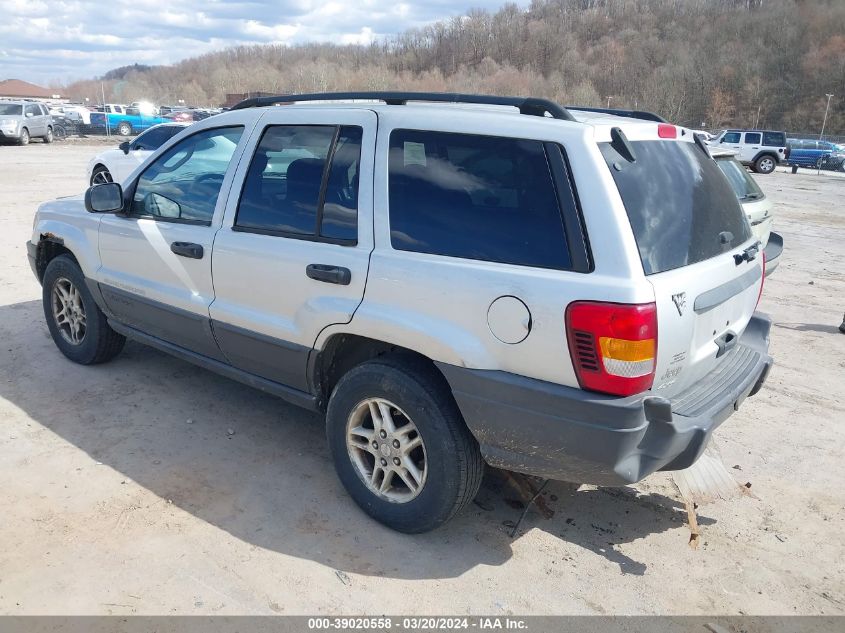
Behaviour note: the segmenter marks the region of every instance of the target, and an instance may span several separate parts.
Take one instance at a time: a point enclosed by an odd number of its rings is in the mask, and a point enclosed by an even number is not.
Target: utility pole
[[[758,105],[757,113],[755,121],[754,130],[758,129],[760,113],[761,111],[761,105]]]
[[[610,107],[610,103],[611,103],[612,96],[608,96],[607,99],[607,109],[611,108]]]
[[[826,123],[826,119],[827,119],[830,101],[834,94],[826,94],[827,102],[824,114],[823,123],[820,134],[819,139],[822,140]]]

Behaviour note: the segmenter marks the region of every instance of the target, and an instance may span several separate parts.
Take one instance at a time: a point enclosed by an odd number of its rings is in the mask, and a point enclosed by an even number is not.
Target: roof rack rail
[[[599,113],[609,114],[622,117],[652,121],[664,123],[668,121],[661,116],[654,113],[646,111],[602,108],[575,106],[566,106],[566,110],[572,110]]]
[[[456,103],[511,106],[518,108],[521,114],[545,117],[547,112],[552,118],[573,121],[574,117],[563,107],[556,103],[547,99],[528,97],[512,97],[455,93],[404,92],[398,91],[378,91],[376,92],[347,92],[296,94],[248,98],[233,106],[232,110],[275,105],[285,103],[312,101],[363,100],[383,101],[389,105],[404,105],[409,101]]]

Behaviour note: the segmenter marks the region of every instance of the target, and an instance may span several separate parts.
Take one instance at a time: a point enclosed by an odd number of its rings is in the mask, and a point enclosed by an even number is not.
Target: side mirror
[[[35,115],[31,112],[26,112],[25,116],[26,118],[30,118],[34,116]]]
[[[115,213],[123,210],[123,193],[121,185],[117,183],[105,183],[92,186],[85,192],[85,206],[87,211],[91,213]]]
[[[119,144],[118,148],[123,151],[124,154],[128,154],[130,150],[130,145],[128,141],[124,141]]]

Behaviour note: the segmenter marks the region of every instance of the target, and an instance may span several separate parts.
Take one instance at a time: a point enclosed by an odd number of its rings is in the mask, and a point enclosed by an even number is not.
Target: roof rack
[[[399,91],[378,91],[376,92],[345,92],[298,94],[248,98],[233,106],[232,110],[269,106],[284,103],[311,101],[360,100],[382,101],[390,105],[404,105],[409,101],[456,103],[511,106],[518,108],[521,114],[545,117],[547,112],[552,118],[571,121],[576,120],[565,108],[550,100],[530,97],[511,97],[454,93],[403,92]]]
[[[666,123],[666,119],[654,113],[646,111],[588,107],[576,106],[566,106],[566,110],[572,110],[608,114],[621,117],[645,120]]]

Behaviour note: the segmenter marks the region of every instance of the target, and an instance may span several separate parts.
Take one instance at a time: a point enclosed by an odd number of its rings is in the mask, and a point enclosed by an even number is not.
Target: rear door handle
[[[351,272],[348,268],[330,265],[320,264],[309,264],[306,268],[306,273],[309,278],[320,281],[341,285],[349,285],[351,281]]]
[[[199,244],[187,242],[172,242],[170,248],[173,253],[180,256],[196,259],[202,259],[204,254],[203,246]]]

